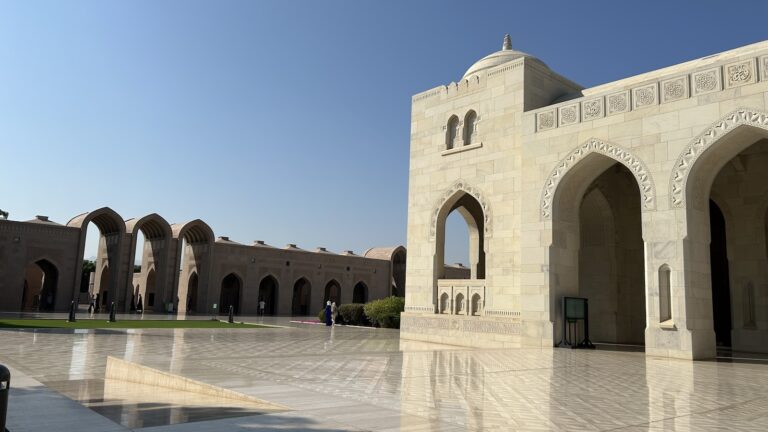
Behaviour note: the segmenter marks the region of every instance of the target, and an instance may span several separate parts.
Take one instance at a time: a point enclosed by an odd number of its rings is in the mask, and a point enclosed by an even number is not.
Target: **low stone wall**
[[[487,348],[516,348],[521,347],[521,335],[523,327],[519,318],[493,318],[481,316],[469,316],[438,314],[420,314],[404,312],[401,316],[401,339],[415,340],[453,345]]]

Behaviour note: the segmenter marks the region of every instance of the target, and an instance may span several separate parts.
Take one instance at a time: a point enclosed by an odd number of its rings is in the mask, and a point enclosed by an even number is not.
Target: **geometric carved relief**
[[[633,109],[635,109],[658,104],[658,84],[656,83],[655,83],[632,89],[632,93]]]
[[[762,72],[761,79],[763,81],[768,81],[768,56],[763,56],[759,58],[760,68]]]
[[[588,100],[582,102],[582,117],[583,121],[587,121],[596,119],[604,117],[605,114],[604,109],[604,100],[602,96],[597,98]]]
[[[448,317],[434,316],[430,317],[422,316],[413,316],[403,315],[400,320],[401,324],[401,329],[405,332],[430,334],[432,330],[449,330],[461,332],[507,335],[517,335],[521,334],[522,326],[520,322],[515,320],[501,321],[490,321],[459,317]]]
[[[649,171],[642,161],[628,150],[618,146],[596,139],[592,138],[570,153],[558,163],[546,180],[541,200],[541,216],[545,221],[552,218],[552,203],[555,192],[559,183],[569,170],[590,153],[598,153],[609,157],[626,166],[634,176],[640,189],[642,211],[655,209],[655,189]]]
[[[575,103],[564,106],[558,108],[559,125],[562,126],[578,123],[579,121],[579,104]]]
[[[751,84],[757,81],[756,65],[754,59],[748,59],[742,61],[726,64],[724,68],[725,72],[725,88],[731,88],[743,85]]]
[[[629,91],[625,91],[619,92],[607,96],[607,115],[627,112],[630,110]]]
[[[443,194],[440,199],[438,199],[434,205],[431,219],[430,230],[430,240],[435,239],[436,235],[437,222],[439,214],[446,202],[458,191],[462,191],[470,195],[476,199],[480,205],[483,212],[484,222],[484,235],[486,238],[491,236],[491,211],[489,206],[482,193],[476,188],[467,184],[465,180],[459,179],[447,190]]]
[[[661,81],[661,100],[663,103],[689,98],[689,90],[688,75]]]
[[[768,130],[768,114],[755,110],[743,108],[730,113],[722,119],[718,121],[696,138],[682,151],[673,168],[670,180],[670,192],[671,206],[679,208],[684,207],[686,184],[690,170],[702,153],[723,136],[740,125],[749,125]]]
[[[547,110],[537,114],[537,131],[542,131],[552,129],[556,127],[555,118],[555,110]]]
[[[693,96],[719,91],[722,89],[721,70],[719,66],[718,67],[698,72],[692,74],[692,92]]]

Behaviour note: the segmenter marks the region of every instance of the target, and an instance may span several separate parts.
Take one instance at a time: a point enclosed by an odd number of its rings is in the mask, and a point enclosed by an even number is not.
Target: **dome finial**
[[[504,37],[502,50],[510,50],[512,49],[512,45],[511,38],[509,34],[506,34]]]

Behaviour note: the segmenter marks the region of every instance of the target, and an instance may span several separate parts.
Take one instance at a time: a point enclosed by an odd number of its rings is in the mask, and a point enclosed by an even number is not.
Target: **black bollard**
[[[0,364],[0,431],[7,431],[6,427],[8,401],[10,389],[10,379],[11,375],[9,369]]]
[[[229,310],[229,315],[228,322],[230,323],[234,323],[233,307],[234,306],[230,305]]]
[[[115,305],[113,301],[110,306],[109,322],[116,322],[115,311]]]
[[[76,322],[76,312],[75,307],[76,309],[75,302],[76,301],[72,301],[71,303],[68,320],[66,321],[71,322]]]

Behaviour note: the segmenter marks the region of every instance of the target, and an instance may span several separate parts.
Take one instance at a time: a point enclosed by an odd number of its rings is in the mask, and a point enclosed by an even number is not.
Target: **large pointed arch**
[[[713,124],[684,148],[678,157],[672,170],[669,183],[669,194],[672,207],[681,208],[686,206],[688,180],[696,164],[704,153],[706,153],[726,136],[739,129],[759,128],[765,131],[768,130],[768,113],[762,111],[746,108],[740,108],[731,112]],[[739,153],[740,149],[732,151],[733,155]],[[722,163],[727,163],[730,158],[726,158]],[[749,141],[744,139],[744,143]]]
[[[492,232],[491,227],[491,210],[487,200],[478,188],[471,185],[464,180],[459,179],[448,189],[442,194],[433,207],[430,229],[430,239],[434,240],[438,230],[438,223],[441,217],[447,215],[451,210],[456,202],[465,194],[469,195],[475,199],[479,204],[483,213],[483,234],[486,238],[490,237]]]
[[[171,284],[174,275],[168,273],[171,268],[171,254],[170,242],[172,238],[172,232],[170,224],[158,214],[153,213],[140,218],[133,218],[126,221],[126,234],[130,236],[130,245],[128,259],[128,273],[132,275],[137,253],[141,254],[142,264],[140,279],[145,290],[148,286],[149,270],[149,263],[144,260],[145,249],[148,255],[154,263],[155,277],[155,285],[154,294],[157,299],[153,299],[155,303],[167,304],[174,301],[173,294],[173,288]],[[136,251],[140,231],[146,241],[150,242],[150,247],[145,246],[144,250]],[[131,301],[131,290],[127,290],[126,295],[126,301]],[[149,295],[143,294],[144,301],[149,302]],[[129,285],[133,278],[128,279]]]
[[[641,201],[641,208],[646,211],[655,209],[656,194],[655,188],[651,175],[644,162],[630,151],[619,146],[596,138],[591,138],[570,153],[557,164],[546,180],[541,199],[541,216],[545,221],[552,218],[552,204],[558,185],[570,170],[587,156],[593,153],[601,154],[624,165],[634,176],[640,189]]]

